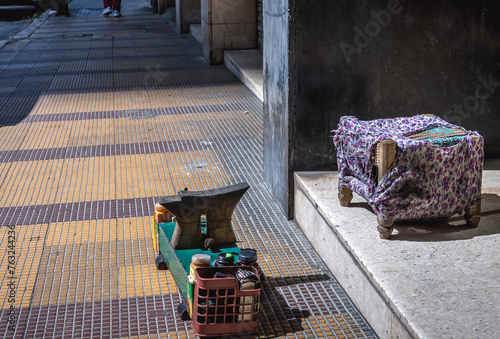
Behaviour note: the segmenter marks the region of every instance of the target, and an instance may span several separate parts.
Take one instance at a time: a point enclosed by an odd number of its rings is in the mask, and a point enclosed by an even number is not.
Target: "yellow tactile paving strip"
[[[201,191],[247,180],[251,187],[236,209],[233,224],[240,246],[256,248],[265,277],[257,338],[293,337],[298,338],[371,338],[375,336],[340,287],[323,267],[320,260],[295,225],[285,219],[262,183],[262,104],[222,66],[209,66],[201,57],[199,46],[195,41],[176,34],[158,15],[135,13],[123,17],[120,23],[93,15],[50,19],[29,39],[12,44],[0,52],[0,63],[7,62],[10,70],[0,73],[7,80],[22,76],[25,87],[9,88],[10,94],[0,98],[0,124],[8,120],[0,130],[0,269],[8,274],[0,277],[0,337],[31,338],[195,338],[190,323],[181,321],[176,310],[181,298],[170,272],[156,270],[150,232],[153,204],[160,196],[171,195],[183,188]],[[9,275],[9,232],[15,232],[15,275]],[[57,69],[41,67],[37,62],[58,64]],[[12,328],[7,327],[12,307],[15,311]],[[15,294],[15,302],[9,302],[9,293]]]
[[[116,111],[125,110],[177,107],[187,107],[192,106],[192,102],[186,100],[186,94],[184,90],[176,89],[172,89],[167,92],[163,90],[137,90],[126,90],[101,93],[95,93],[91,92],[78,94],[73,93],[69,94],[65,93],[49,95],[45,95],[39,98],[32,111],[32,115],[89,112],[96,112],[112,110]],[[219,105],[224,104],[224,101],[213,95],[214,89],[199,88],[196,88],[186,91],[204,105]],[[230,93],[240,91],[242,87],[234,86],[221,86],[220,90]]]
[[[193,337],[194,333],[193,331],[187,331],[189,332],[183,331],[179,331],[181,332],[174,333],[170,333],[168,337],[170,338],[185,339]],[[141,336],[127,337],[127,339],[156,339],[165,338],[165,336],[151,335],[152,336],[147,335],[149,336]]]
[[[46,254],[42,259],[40,264],[36,263],[36,270],[41,265],[38,277],[38,286],[32,299],[32,306],[56,305],[61,302],[61,297],[67,303],[87,302],[97,300],[140,297],[173,293],[177,293],[177,288],[169,272],[159,272],[151,261],[149,257],[139,255],[149,249],[149,236],[150,218],[125,218],[117,220],[96,220],[56,224],[45,235],[35,240],[39,243],[45,243],[45,250]],[[22,307],[30,305],[23,302]],[[19,233],[20,238],[24,233]],[[23,299],[29,301],[29,297]]]
[[[30,138],[18,139],[16,143],[3,144],[2,150],[33,149],[71,147],[79,146],[83,137],[88,138],[89,144],[100,144],[106,141],[106,131],[112,130],[114,126],[113,122],[104,119],[101,121],[90,120],[74,121],[52,122],[41,122],[29,124],[25,124],[25,128],[22,132],[29,135],[38,136],[37,138]],[[93,135],[88,133],[93,130],[101,130],[102,135],[95,134]],[[43,134],[51,130],[51,134]],[[112,143],[112,139],[107,142]]]
[[[18,226],[14,228],[16,237],[15,256],[16,261],[15,272],[15,281],[18,286],[24,287],[17,291],[14,304],[16,308],[29,306],[32,292],[35,285],[36,275],[32,272],[37,272],[40,262],[43,249],[43,240],[47,232],[48,224],[43,224],[39,225],[27,225],[22,227]],[[0,279],[0,296],[4,296],[8,295],[11,274],[3,274]],[[3,226],[0,230],[0,248],[4,249],[8,249],[8,232],[10,229]],[[8,251],[2,251],[0,255],[1,261],[0,272],[8,272],[9,261],[8,258]],[[1,297],[0,302],[1,309],[9,308],[8,298]]]
[[[54,176],[59,175],[64,167],[65,159],[59,159],[55,161],[25,162],[3,164],[1,174],[4,181],[2,188],[3,193],[0,202],[1,206],[21,206],[27,204],[31,205],[52,203],[57,190],[58,183],[54,181]]]
[[[199,125],[216,124],[222,124],[227,120],[246,114],[244,110],[228,112],[208,112],[204,114],[160,115],[149,118],[132,118],[88,120],[83,119],[68,121],[47,121],[23,124],[20,128],[5,127],[4,133],[0,136],[0,151],[5,151],[23,149],[34,149],[72,147],[82,146],[82,141],[85,140],[85,145],[113,145],[120,142],[127,143],[133,143],[167,141],[195,140],[200,138]],[[203,137],[207,139],[217,137],[216,131],[206,130]],[[174,126],[185,125],[185,129],[179,133],[174,133]],[[229,131],[231,136],[242,131]],[[155,125],[158,129],[155,133],[150,130]],[[120,134],[115,135],[115,130],[119,130]],[[35,136],[29,139],[25,136]]]
[[[0,164],[0,172],[5,181],[1,188],[7,192],[0,197],[0,205],[5,206],[21,206],[29,202],[30,205],[38,205],[68,202],[110,200],[120,198],[155,197],[175,194],[179,187],[184,185],[192,189],[205,187],[209,189],[218,187],[209,177],[214,173],[225,174],[215,162],[201,161],[197,159],[217,159],[213,151],[194,151],[184,152],[130,155],[107,157],[47,160],[43,161]],[[227,183],[227,178],[222,174],[217,180]],[[35,196],[34,192],[46,192]],[[158,183],[150,180],[157,177]],[[166,170],[164,166],[171,171]]]

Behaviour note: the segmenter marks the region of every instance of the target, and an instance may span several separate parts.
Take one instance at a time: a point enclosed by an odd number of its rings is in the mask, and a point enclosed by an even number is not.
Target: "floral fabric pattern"
[[[477,133],[449,123],[439,117],[418,115],[419,116],[361,121],[352,116],[345,116],[341,118],[333,138],[337,151],[337,158],[339,174],[339,184],[356,192],[366,199],[375,212],[384,217],[392,217],[397,220],[432,219],[450,217],[481,200],[481,183],[484,154],[484,139]],[[436,126],[463,129],[465,136],[457,145],[447,147],[432,144],[424,140],[411,139],[405,136]],[[377,141],[388,139],[396,141],[396,159],[378,184],[376,174],[372,159],[375,155]]]

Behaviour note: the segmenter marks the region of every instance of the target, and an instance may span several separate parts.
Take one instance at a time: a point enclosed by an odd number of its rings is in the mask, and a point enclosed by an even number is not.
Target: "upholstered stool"
[[[333,138],[337,151],[339,178],[339,199],[342,206],[349,206],[354,191],[367,200],[377,216],[379,234],[381,238],[388,238],[392,235],[394,221],[447,218],[464,210],[466,223],[472,227],[477,227],[480,219],[481,182],[484,153],[482,136],[477,133],[449,123],[433,115],[420,115],[412,117],[361,121],[351,115],[342,117]]]

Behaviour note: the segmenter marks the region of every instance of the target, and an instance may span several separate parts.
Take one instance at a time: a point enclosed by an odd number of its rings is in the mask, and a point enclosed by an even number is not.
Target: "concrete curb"
[[[466,225],[462,214],[457,214],[444,221],[427,222],[423,221],[395,223],[395,231],[390,240],[379,239],[373,212],[364,199],[355,193],[350,207],[342,207],[337,201],[338,172],[298,172],[294,173],[295,185],[295,220],[326,265],[380,338],[497,338],[500,328],[498,322],[500,291],[498,280],[500,265],[494,254],[500,242],[500,188],[499,183],[500,161],[487,159],[484,164],[482,194],[481,222],[477,228],[471,228]]]
[[[239,79],[263,102],[263,58],[262,53],[255,49],[250,49],[246,50],[224,50],[224,65]]]
[[[3,49],[7,44],[28,38],[31,34],[41,26],[49,17],[49,10],[47,10],[38,17],[32,20],[31,24],[30,24],[19,32],[14,36],[9,39],[0,41],[0,49]]]

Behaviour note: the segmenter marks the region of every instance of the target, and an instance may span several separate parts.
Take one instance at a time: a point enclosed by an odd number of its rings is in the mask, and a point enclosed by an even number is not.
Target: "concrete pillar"
[[[292,204],[293,180],[292,166],[290,162],[293,151],[293,145],[289,139],[292,122],[289,115],[293,96],[290,89],[289,78],[290,73],[289,36],[289,19],[288,15],[289,7],[288,0],[281,0],[271,1],[264,1],[263,17],[264,33],[263,58],[264,85],[263,89],[264,101],[264,177],[266,186],[284,213],[289,216],[289,208]]]
[[[167,8],[171,7],[175,7],[175,0],[154,0],[157,1],[157,6],[158,7],[154,8],[154,11],[160,14],[163,14],[166,9]]]
[[[189,32],[189,24],[201,24],[201,5],[200,0],[175,0],[176,14],[176,19],[177,31],[180,33],[185,33]]]
[[[257,44],[257,13],[256,0],[201,0],[201,4],[203,51],[204,56],[210,64],[223,64],[223,50],[244,49],[256,48]]]
[[[265,184],[286,215],[291,218],[293,214],[293,171],[336,169],[336,153],[329,132],[336,127],[341,116],[352,115],[364,120],[430,113],[471,130],[478,130],[485,138],[485,153],[487,157],[500,157],[500,135],[492,126],[500,126],[500,26],[498,20],[500,9],[485,0],[456,3],[444,0],[423,3],[401,0],[351,0],[348,5],[341,1],[326,1],[269,0],[264,2],[264,172]]]

